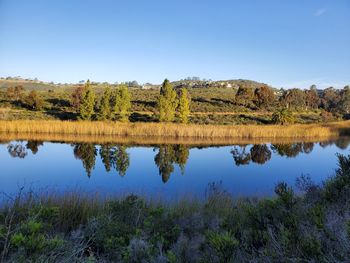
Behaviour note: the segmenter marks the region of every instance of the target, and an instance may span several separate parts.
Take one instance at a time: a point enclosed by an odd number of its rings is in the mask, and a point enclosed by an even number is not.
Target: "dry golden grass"
[[[310,137],[306,138],[254,138],[250,139],[230,138],[181,138],[159,137],[149,137],[139,136],[135,137],[105,136],[83,135],[48,134],[36,134],[14,133],[0,133],[0,144],[16,140],[33,141],[47,141],[56,142],[75,143],[112,144],[120,144],[138,146],[136,145],[144,146],[170,144],[179,144],[193,147],[212,146],[240,145],[253,144],[262,144],[266,143],[279,144],[285,144],[303,142],[315,142],[337,140],[339,136],[322,138],[314,138]]]
[[[107,122],[59,121],[51,120],[35,121],[20,120],[16,121],[0,121],[0,131],[2,138],[14,136],[18,139],[22,136],[41,136],[46,138],[53,137],[67,138],[77,138],[82,137],[86,138],[91,136],[95,139],[104,137],[110,141],[114,141],[118,138],[135,142],[141,140],[152,142],[190,141],[207,141],[210,143],[214,141],[229,142],[255,139],[262,141],[281,139],[295,140],[308,138],[321,139],[334,138],[345,133],[349,135],[350,125],[350,121],[337,122],[324,124],[299,124],[286,126],[274,125],[237,125],[233,126],[215,125],[189,125],[169,123],[127,123]]]

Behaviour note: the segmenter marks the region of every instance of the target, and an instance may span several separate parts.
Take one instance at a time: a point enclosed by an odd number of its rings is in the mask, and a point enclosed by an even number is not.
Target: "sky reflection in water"
[[[284,181],[291,185],[295,185],[296,178],[304,174],[310,176],[313,181],[318,183],[332,175],[337,165],[336,153],[349,154],[349,139],[345,138],[337,141],[314,143],[237,145],[218,147],[194,147],[182,145],[171,145],[137,146],[108,144],[98,145],[87,143],[70,144],[35,141],[16,141],[0,144],[1,183],[0,191],[8,193],[15,193],[20,186],[31,187],[35,189],[53,189],[57,191],[78,190],[86,192],[98,192],[102,194],[125,194],[131,192],[157,198],[176,199],[185,195],[190,196],[203,197],[208,184],[214,182],[221,182],[224,189],[236,196],[252,196],[271,195],[276,183]]]

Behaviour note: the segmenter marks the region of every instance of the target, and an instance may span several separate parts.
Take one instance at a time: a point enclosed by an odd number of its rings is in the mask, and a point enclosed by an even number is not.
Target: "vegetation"
[[[79,110],[79,119],[84,120],[91,120],[93,116],[94,112],[95,102],[95,94],[94,92],[90,86],[90,82],[88,81],[85,86],[85,87],[83,91],[80,105]]]
[[[173,122],[175,119],[176,110],[178,105],[178,101],[176,92],[173,88],[173,87],[167,79],[165,79],[160,90],[160,96],[158,101],[159,115],[159,120],[162,122]]]
[[[265,84],[251,81],[243,80],[215,81],[192,78],[173,82],[165,81],[163,86],[146,83],[143,87],[134,81],[122,84],[123,90],[128,92],[123,100],[116,103],[118,92],[115,90],[120,90],[120,84],[113,84],[92,82],[73,84],[62,84],[46,83],[35,80],[24,80],[16,78],[0,79],[0,119],[9,120],[24,119],[45,119],[76,120],[82,118],[80,112],[84,94],[88,86],[95,95],[94,103],[86,103],[88,108],[86,117],[92,120],[103,120],[107,114],[100,112],[107,110],[108,104],[104,99],[104,106],[101,105],[106,85],[111,89],[111,99],[110,104],[111,114],[106,120],[118,120],[136,122],[158,122],[161,116],[168,122],[177,121],[181,122],[179,108],[180,99],[183,89],[187,89],[190,98],[188,122],[199,124],[273,124],[272,114],[280,109],[288,109],[293,116],[296,123],[320,123],[346,119],[350,117],[348,110],[350,102],[348,87],[341,89],[329,88],[321,91],[314,86],[307,90],[295,89],[289,90],[275,89]],[[32,90],[36,91],[38,97],[42,99],[43,104],[40,110],[35,110],[26,104],[25,99]],[[173,91],[168,98],[164,98],[165,86],[171,86]],[[120,107],[126,107],[119,116]]]
[[[323,124],[300,124],[284,126],[276,125],[267,125],[263,126],[257,125],[238,125],[234,126],[212,125],[205,125],[157,123],[120,123],[94,122],[94,125],[86,121],[77,122],[65,121],[25,121],[19,120],[17,121],[0,121],[0,133],[13,133],[19,136],[22,134],[33,135],[37,134],[56,135],[84,135],[107,136],[117,136],[134,138],[139,137],[151,137],[155,138],[160,137],[170,138],[197,139],[210,139],[214,138],[219,139],[240,139],[265,138],[269,139],[280,138],[311,138],[315,139],[319,138],[323,139],[335,137],[349,134],[350,121],[338,122]]]
[[[100,103],[99,108],[98,115],[97,119],[103,121],[112,119],[111,118],[111,105],[112,95],[112,91],[109,86],[107,86],[104,91]]]
[[[291,112],[288,110],[284,108],[279,110],[274,113],[273,112],[272,119],[273,123],[283,125],[291,124],[294,123],[295,120]]]
[[[35,90],[32,90],[24,100],[25,103],[29,109],[39,111],[43,109],[43,101],[41,97],[37,93]]]
[[[179,122],[182,123],[188,123],[190,112],[190,101],[187,89],[182,89],[181,92],[180,99],[179,97],[178,114]]]
[[[339,155],[339,164],[334,177],[330,178],[321,185],[315,185],[308,177],[302,176],[297,181],[297,185],[302,194],[296,195],[293,188],[282,182],[276,185],[274,197],[242,199],[235,199],[217,183],[209,184],[204,201],[186,199],[171,203],[163,203],[145,200],[135,195],[130,195],[124,198],[102,198],[95,195],[78,193],[68,193],[62,196],[51,193],[37,195],[31,192],[26,194],[22,191],[14,198],[6,196],[0,208],[0,240],[1,262],[18,262],[154,262],[283,262],[290,260],[294,262],[348,262],[350,258],[349,214],[350,210],[350,156]]]
[[[129,120],[130,111],[131,107],[131,96],[128,89],[126,85],[122,84],[116,89],[114,99],[114,111],[113,113],[116,119],[120,121],[125,122]]]

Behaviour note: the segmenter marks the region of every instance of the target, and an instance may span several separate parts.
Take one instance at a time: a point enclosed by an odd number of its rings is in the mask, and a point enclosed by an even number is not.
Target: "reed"
[[[350,126],[350,121],[337,122],[320,124],[298,124],[285,126],[273,125],[204,125],[165,123],[129,123],[107,122],[66,121],[48,120],[17,120],[15,121],[0,121],[0,133],[7,134],[28,134],[80,136],[101,136],[118,137],[135,138],[139,137],[154,138],[167,138],[172,139],[176,138],[189,139],[225,139],[229,138],[246,139],[262,139],[266,138],[270,139],[279,138],[297,139],[308,138],[328,138],[335,137],[340,135],[349,134]]]

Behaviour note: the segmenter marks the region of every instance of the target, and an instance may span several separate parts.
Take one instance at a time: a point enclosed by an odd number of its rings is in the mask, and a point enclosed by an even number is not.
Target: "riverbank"
[[[53,262],[213,262],[281,262],[288,258],[296,262],[348,262],[350,258],[350,202],[348,197],[350,193],[350,156],[339,156],[337,173],[321,185],[315,185],[305,177],[300,178],[298,186],[303,195],[296,195],[293,189],[284,183],[276,185],[274,198],[250,199],[235,199],[218,184],[210,184],[206,192],[206,199],[202,201],[185,199],[172,203],[144,199],[134,195],[123,197],[112,197],[102,200],[96,195],[89,193],[53,193],[49,191],[45,193],[20,193],[14,198],[7,196],[0,206],[0,262],[46,261]]]
[[[18,120],[16,121],[0,121],[0,132],[5,136],[10,134],[14,134],[18,136],[37,136],[41,135],[46,136],[82,136],[87,137],[91,136],[100,137],[118,137],[131,139],[144,138],[168,141],[181,140],[187,141],[196,140],[216,140],[255,139],[259,140],[270,139],[290,139],[290,140],[311,138],[316,139],[327,139],[350,134],[350,121],[335,122],[316,124],[299,124],[282,126],[280,125],[204,125],[165,123],[129,123],[107,122],[62,121],[48,120],[35,121],[27,120]]]

